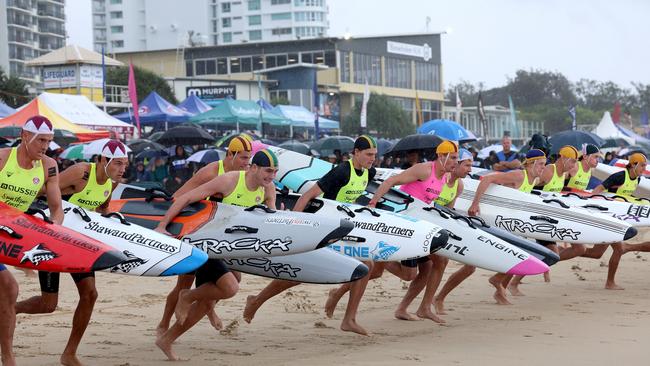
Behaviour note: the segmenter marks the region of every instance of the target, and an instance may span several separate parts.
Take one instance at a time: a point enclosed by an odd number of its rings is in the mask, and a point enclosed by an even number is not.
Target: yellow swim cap
[[[244,136],[243,135],[236,136],[232,138],[228,146],[228,151],[233,152],[252,151],[252,146],[251,141],[249,136]]]
[[[568,145],[564,145],[559,151],[559,155],[570,159],[578,159],[580,155],[578,151],[575,147]]]
[[[641,153],[635,153],[631,155],[630,154],[629,161],[628,159],[630,165],[634,165],[638,163],[643,163],[643,164],[647,163],[647,159],[645,155]]]
[[[436,153],[439,154],[443,154],[454,153],[459,151],[458,145],[454,142],[453,141],[445,140],[438,145],[436,149]]]

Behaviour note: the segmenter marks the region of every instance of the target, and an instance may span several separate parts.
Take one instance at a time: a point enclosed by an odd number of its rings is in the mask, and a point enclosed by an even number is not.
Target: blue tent
[[[16,110],[10,107],[0,100],[0,118],[3,118],[13,114],[17,111]]]
[[[627,136],[633,138],[637,144],[640,143],[646,145],[650,145],[650,139],[649,139],[638,134],[632,130],[630,130],[624,127],[617,123],[616,127]]]
[[[211,107],[195,95],[193,94],[188,97],[181,103],[177,105],[178,108],[193,115],[201,114],[208,111],[212,109]]]
[[[309,128],[313,129],[315,125],[314,114],[304,107],[287,105],[278,105],[271,110],[272,112],[292,121],[292,126],[295,128]],[[329,130],[340,129],[340,125],[339,122],[335,121],[319,116],[319,129],[324,130]]]
[[[187,122],[192,115],[178,108],[164,99],[153,90],[139,105],[139,117],[141,125],[146,125],[165,126],[171,123],[178,123]],[[113,116],[116,118],[129,123],[135,124],[135,117],[132,112],[127,112],[129,111]]]

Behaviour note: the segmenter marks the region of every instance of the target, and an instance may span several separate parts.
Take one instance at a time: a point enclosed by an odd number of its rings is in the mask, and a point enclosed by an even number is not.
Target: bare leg
[[[98,295],[96,289],[94,277],[87,277],[76,283],[80,298],[73,317],[72,328],[70,336],[62,355],[60,359],[61,364],[68,366],[77,366],[81,364],[76,355],[78,347],[91,318],[94,306]]]
[[[493,296],[499,305],[512,305],[507,299],[504,283],[509,276],[501,273],[498,273],[489,278],[489,283],[494,286],[496,290]]]
[[[335,289],[331,289],[328,293],[328,297],[326,301],[325,308],[325,314],[328,318],[332,318],[337,305],[341,298],[349,291],[351,287],[351,283],[346,283]]]
[[[268,300],[273,297],[288,289],[296,286],[300,284],[300,282],[280,280],[275,279],[270,283],[256,295],[252,295],[247,297],[246,303],[243,314],[243,318],[247,323],[251,322],[255,315],[257,310]]]
[[[162,318],[159,323],[156,330],[157,336],[159,336],[167,330],[168,328],[178,300],[178,295],[181,290],[191,288],[195,277],[193,274],[186,274],[184,275],[179,275],[177,278],[177,282],[174,288],[170,292],[167,296],[164,310]]]
[[[612,245],[613,252],[610,258],[608,268],[608,273],[605,288],[611,290],[623,290],[623,287],[619,286],[615,283],[615,277],[621,257],[625,253],[624,248],[625,244],[620,243]]]
[[[520,291],[518,287],[522,280],[524,276],[516,275],[516,277],[515,275],[507,286],[507,288],[513,296],[525,296],[525,294]]]
[[[408,313],[408,307],[419,294],[426,286],[433,265],[431,261],[427,260],[426,262],[418,263],[418,268],[417,276],[412,280],[406,293],[395,311],[394,315],[397,319],[406,320],[417,320],[417,318]]]
[[[344,317],[342,321],[340,330],[354,332],[363,335],[368,335],[368,332],[356,322],[356,317],[362,296],[369,280],[369,275],[362,278],[350,284],[350,294],[349,299]],[[373,263],[372,261],[364,262],[372,270]]]
[[[592,247],[587,249],[583,255],[581,256],[583,257],[595,259],[600,259],[608,248],[608,245],[595,245]]]
[[[586,246],[583,244],[570,244],[572,245],[568,248],[562,249],[560,252],[560,259],[561,261],[581,256],[585,254],[587,250]]]
[[[411,267],[403,265],[398,262],[384,262],[385,269],[394,275],[402,280],[407,281],[412,281],[416,278],[417,274],[417,267]],[[370,279],[375,279],[371,277]]]
[[[13,351],[13,338],[16,322],[16,314],[15,309],[18,292],[18,284],[8,269],[0,271],[0,341],[1,361],[3,366],[16,366],[15,357]]]
[[[446,267],[449,259],[435,255],[431,255],[430,257],[433,263],[433,267],[427,282],[425,291],[420,305],[416,313],[418,317],[432,320],[437,323],[446,323],[443,319],[439,317],[430,310],[438,287],[442,279]]]
[[[226,273],[217,280],[216,283],[205,283],[198,288],[193,290],[183,290],[179,295],[179,308],[188,303],[187,310],[184,317],[179,317],[172,327],[170,328],[157,339],[156,344],[165,354],[171,360],[179,360],[173,351],[172,346],[173,342],[205,316],[212,307],[214,301],[233,297],[237,292],[239,288],[238,283],[235,277],[232,273]]]
[[[465,265],[450,276],[447,281],[434,300],[434,306],[437,314],[446,315],[446,313],[444,310],[444,301],[447,295],[462,282],[467,278],[472,275],[475,271],[476,267]]]

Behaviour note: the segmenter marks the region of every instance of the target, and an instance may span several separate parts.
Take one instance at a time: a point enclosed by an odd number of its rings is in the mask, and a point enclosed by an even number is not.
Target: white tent
[[[118,132],[124,132],[125,130],[132,129],[132,125],[119,120],[107,114],[96,106],[86,97],[82,95],[74,95],[51,93],[43,92],[38,98],[62,117],[76,124],[92,129],[97,129],[112,130]],[[123,129],[123,131],[118,130]]]
[[[604,139],[611,138],[620,138],[625,140],[631,145],[635,145],[635,140],[625,134],[620,130],[616,126],[611,118],[609,111],[605,111],[602,119],[593,132],[600,137]]]

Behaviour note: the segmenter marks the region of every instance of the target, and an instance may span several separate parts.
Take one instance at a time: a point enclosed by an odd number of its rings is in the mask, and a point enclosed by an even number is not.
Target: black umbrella
[[[384,154],[389,155],[401,155],[413,150],[422,151],[426,151],[428,150],[435,151],[435,148],[443,141],[440,137],[433,135],[429,135],[413,134],[415,135],[410,135],[403,138],[394,145],[389,151]]]
[[[151,148],[147,146],[139,152],[137,153],[136,158],[136,159],[140,160],[145,159],[149,159],[159,157],[164,157],[170,155],[163,149],[159,149]]]
[[[79,141],[78,137],[72,132],[68,130],[60,129],[54,129],[54,135],[53,139],[57,144],[62,145],[68,145]]]
[[[128,142],[127,145],[132,151],[135,155],[147,149],[152,150],[156,150],[160,151],[165,149],[165,146],[147,139],[135,139]]]
[[[310,154],[310,150],[309,145],[296,141],[286,141],[278,146],[278,147],[300,153],[305,155],[309,155]]]
[[[583,131],[569,130],[552,135],[548,140],[551,145],[551,149],[550,150],[551,154],[556,154],[563,146],[570,145],[581,151],[583,144],[593,144],[599,147],[603,145],[606,142],[600,137],[593,133]]]
[[[310,149],[316,151],[322,156],[326,156],[334,153],[335,150],[339,150],[341,153],[348,152],[352,152],[354,145],[355,140],[350,137],[344,136],[332,136],[330,137],[322,138],[315,142],[311,144]]]
[[[5,127],[1,127],[0,130],[0,137],[3,137],[11,139],[15,139],[21,136],[22,127],[14,126],[7,126]]]
[[[261,138],[259,141],[267,145],[273,146],[277,146],[278,145],[276,141],[269,139],[265,138]]]
[[[377,142],[377,150],[378,150],[377,154],[379,155],[383,155],[387,152],[393,147],[394,143],[386,139],[379,139]]]
[[[155,132],[148,136],[148,140],[152,141],[153,142],[157,142],[160,137],[164,134],[164,131],[157,131],[159,132]]]
[[[170,129],[163,134],[158,140],[158,143],[169,146],[174,145],[200,145],[214,143],[216,139],[208,133],[208,132],[201,128],[189,126],[179,126]]]

